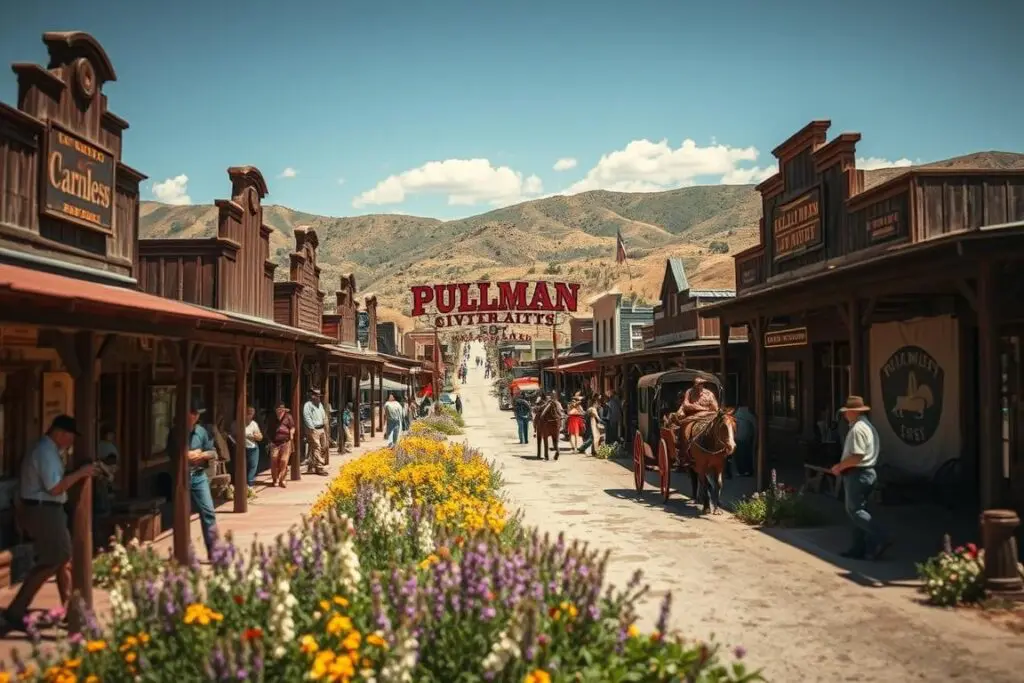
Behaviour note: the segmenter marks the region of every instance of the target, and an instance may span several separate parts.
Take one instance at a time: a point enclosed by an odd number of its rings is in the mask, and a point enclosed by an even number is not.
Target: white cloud
[[[337,179],[337,184],[340,185],[344,185],[346,181],[346,179],[342,177]]]
[[[434,194],[447,195],[448,205],[472,205],[483,202],[498,206],[511,204],[537,196],[543,191],[541,179],[535,175],[525,176],[507,166],[496,167],[487,159],[453,159],[429,162],[420,167],[392,175],[353,199],[353,208],[361,208],[371,205],[401,204],[409,194]]]
[[[573,158],[559,158],[553,166],[553,170],[554,170],[559,172],[569,170],[576,167],[578,162]]]
[[[891,161],[883,158],[871,157],[866,158],[856,158],[856,167],[860,170],[876,170],[886,168],[893,168],[908,167],[914,164],[910,159],[904,157],[894,161]]]
[[[565,190],[564,195],[600,189],[624,192],[650,192],[667,190],[697,184],[698,177],[721,183],[752,182],[752,178],[766,177],[771,174],[768,169],[740,167],[744,163],[756,162],[760,153],[753,147],[740,148],[714,143],[703,148],[691,139],[684,140],[680,147],[673,149],[665,139],[658,142],[643,139],[632,141],[624,148],[603,155],[595,167],[590,170],[585,177]]]
[[[298,175],[298,171],[291,167],[286,167],[277,178],[293,178]]]
[[[173,205],[187,205],[191,204],[191,198],[187,193],[188,176],[183,173],[175,177],[166,179],[162,182],[154,182],[152,186],[152,192],[157,201]]]

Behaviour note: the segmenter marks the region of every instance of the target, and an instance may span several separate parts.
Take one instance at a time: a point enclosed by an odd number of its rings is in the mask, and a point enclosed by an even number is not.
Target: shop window
[[[768,394],[767,407],[768,419],[779,426],[794,428],[798,427],[799,417],[798,407],[799,399],[799,390],[796,363],[790,362],[768,363],[767,374],[767,384]]]
[[[174,423],[176,408],[176,387],[172,385],[152,385],[150,389],[150,418],[149,431],[150,447],[144,455],[147,459],[165,455],[168,434]],[[203,402],[204,391],[202,385],[193,385],[191,398],[193,402]]]
[[[630,323],[630,349],[643,349],[643,331],[644,323]]]

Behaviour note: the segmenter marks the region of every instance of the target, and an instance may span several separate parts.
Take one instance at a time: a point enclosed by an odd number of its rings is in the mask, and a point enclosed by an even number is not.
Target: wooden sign
[[[778,260],[797,255],[820,245],[822,241],[820,190],[816,188],[775,209],[773,216],[774,259]]]
[[[112,155],[72,134],[52,126],[48,129],[46,163],[42,173],[42,192],[44,213],[106,232],[112,232],[116,161]]]
[[[806,345],[808,342],[807,327],[799,327],[767,332],[765,335],[765,348],[776,348],[798,346]]]
[[[760,277],[760,271],[757,259],[750,259],[740,264],[739,269],[739,283],[741,287],[749,287],[759,283]]]

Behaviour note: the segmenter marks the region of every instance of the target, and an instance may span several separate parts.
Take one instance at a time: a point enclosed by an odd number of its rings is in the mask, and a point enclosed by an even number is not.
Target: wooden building
[[[247,402],[285,398],[298,413],[303,387],[326,386],[327,368],[382,368],[384,360],[343,348],[321,331],[322,302],[315,259],[316,235],[301,230],[289,282],[277,288],[260,201],[267,192],[261,173],[252,167],[231,168],[232,198],[218,202],[217,234],[209,240],[139,240],[139,183],[146,177],[122,162],[122,138],[129,124],[108,110],[103,85],[117,78],[108,56],[92,36],[79,32],[44,33],[48,65],[17,64],[18,108],[0,105],[0,545],[23,548],[15,522],[19,500],[17,477],[22,459],[58,413],[74,414],[80,429],[69,466],[95,461],[101,424],[111,427],[120,455],[113,517],[103,521],[158,531],[160,498],[170,499],[176,557],[185,561],[189,553],[190,504],[185,453],[166,453],[168,429],[185,432],[189,402],[200,398],[209,410],[204,420],[225,430],[238,423],[231,474],[235,484],[235,511],[245,511],[244,411]],[[87,480],[71,492],[74,586],[90,604],[94,523],[93,482]],[[10,580],[11,553],[0,553],[0,580]],[[292,477],[299,477],[297,460],[292,461]]]
[[[1020,322],[1024,317],[1021,269],[1024,237],[1024,170],[964,168],[954,162],[914,167],[881,180],[856,168],[856,145],[861,135],[847,132],[828,142],[829,121],[813,121],[773,151],[780,171],[757,187],[764,206],[759,245],[735,255],[737,297],[700,311],[750,329],[754,360],[753,402],[759,425],[758,478],[763,487],[769,460],[807,457],[808,446],[829,431],[838,407],[849,393],[863,395],[872,406],[872,421],[880,432],[884,463],[895,472],[926,481],[947,477],[963,493],[976,491],[983,507],[1024,502],[1024,447],[1020,440],[1024,406],[1021,402]]]

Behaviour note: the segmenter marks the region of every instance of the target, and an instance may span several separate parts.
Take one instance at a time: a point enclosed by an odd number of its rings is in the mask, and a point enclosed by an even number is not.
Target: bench
[[[116,529],[121,529],[123,542],[128,542],[134,538],[141,542],[154,541],[162,531],[162,514],[161,509],[167,502],[165,498],[156,497],[154,498],[139,498],[116,500],[111,504],[111,513],[96,518],[98,539],[106,539],[112,537]]]
[[[830,483],[829,492],[837,498],[841,497],[842,491],[842,479],[833,474],[830,467],[826,467],[809,463],[804,463],[805,477],[805,481],[802,490],[806,492],[821,493],[826,480]]]

